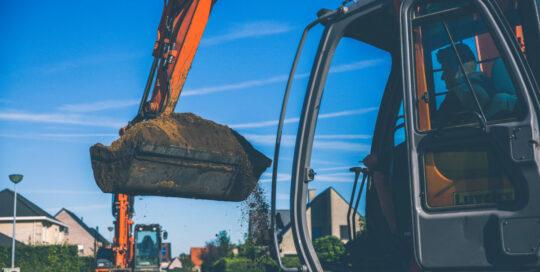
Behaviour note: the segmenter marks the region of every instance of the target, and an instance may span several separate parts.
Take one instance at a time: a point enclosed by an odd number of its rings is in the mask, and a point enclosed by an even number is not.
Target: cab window
[[[464,8],[452,11],[447,8],[451,7],[443,2],[439,4],[426,4],[419,6],[414,25],[414,37],[417,80],[418,126],[423,131],[440,128],[465,125],[477,124],[482,117],[491,122],[523,117],[521,102],[510,72],[491,33],[488,25],[472,5],[462,1],[448,1],[453,2],[463,2]],[[445,11],[442,16],[429,16],[430,13]]]
[[[472,1],[434,1],[430,4],[423,3],[416,7],[413,22],[413,33],[416,86],[416,121],[418,130],[428,134],[437,133],[440,129],[464,127],[480,127],[488,124],[512,121],[523,118],[525,114],[522,99],[506,60],[493,36],[489,25]],[[420,149],[424,186],[425,205],[428,209],[485,207],[494,205],[512,203],[515,199],[513,184],[501,161],[484,137],[458,139],[452,138],[425,144]]]
[[[430,149],[423,154],[424,176],[426,183],[426,203],[428,208],[464,208],[492,206],[496,204],[511,204],[515,199],[515,191],[498,158],[485,143],[472,141],[468,144],[459,147]]]

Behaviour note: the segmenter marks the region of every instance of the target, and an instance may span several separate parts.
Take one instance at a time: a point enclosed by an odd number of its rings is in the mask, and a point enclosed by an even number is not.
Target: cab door
[[[465,1],[459,0],[405,0],[400,9],[400,23],[407,140],[409,159],[409,175],[412,186],[411,195],[414,246],[416,261],[422,268],[432,270],[486,270],[529,269],[539,267],[540,223],[540,190],[538,112],[540,104],[537,96],[540,91],[526,59],[504,14],[496,1],[484,0]]]

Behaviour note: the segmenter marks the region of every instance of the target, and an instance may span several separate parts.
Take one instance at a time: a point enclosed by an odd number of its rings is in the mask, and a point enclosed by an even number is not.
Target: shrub
[[[333,265],[341,261],[345,255],[346,251],[345,247],[341,241],[337,237],[331,236],[326,236],[316,239],[314,242],[314,247],[320,261],[323,266]]]
[[[265,272],[265,268],[250,259],[242,257],[229,258],[223,258],[217,261],[213,266],[213,271],[216,272]]]
[[[297,268],[301,266],[299,258],[296,256],[286,256],[282,258],[282,262],[285,267],[290,268]]]
[[[57,245],[53,245],[51,246],[21,246],[16,248],[16,266],[21,268],[21,271],[48,272],[68,272],[79,271],[84,272],[93,270],[94,263],[93,258],[87,258],[77,257],[77,246]],[[11,264],[11,248],[0,248],[0,263],[4,268]]]

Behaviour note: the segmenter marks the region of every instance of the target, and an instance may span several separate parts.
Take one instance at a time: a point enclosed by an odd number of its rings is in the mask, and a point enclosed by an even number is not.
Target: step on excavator
[[[330,92],[325,85],[336,49],[344,40],[365,44],[386,52],[391,57],[390,72],[378,110],[371,148],[361,167],[352,164],[355,177],[347,218],[350,240],[347,244],[347,256],[341,269],[345,271],[537,271],[540,267],[540,148],[540,123],[538,117],[540,113],[540,0],[359,0],[345,2],[337,9],[323,9],[317,15],[317,19],[307,25],[301,37],[285,92],[278,126],[274,156],[271,200],[272,211],[273,253],[283,271],[325,271],[313,246],[307,214],[308,185],[318,180],[318,169],[313,167],[312,155],[316,147],[315,134],[324,94]],[[175,105],[213,2],[195,1],[176,1],[180,5],[197,3],[206,10],[173,21],[178,24],[186,23],[178,43],[170,41],[158,35],[157,52],[138,115],[128,127],[155,114],[171,113]],[[285,267],[282,261],[276,223],[279,219],[276,212],[278,173],[290,175],[290,195],[291,229],[300,267]],[[317,27],[323,28],[312,64],[307,85],[300,100],[289,100],[295,81],[295,74],[301,55],[309,55],[304,47],[307,36]],[[301,106],[292,162],[287,173],[278,171],[278,166],[283,164],[281,140],[288,109],[299,102]],[[147,103],[148,91],[154,77],[155,67],[167,67],[170,58],[173,63],[187,64],[185,73],[167,74],[168,69],[160,69],[152,99]],[[365,202],[366,231],[358,236],[350,217],[357,215],[359,201]],[[171,57],[159,50],[173,46]],[[175,62],[178,56],[191,56],[184,62]],[[396,141],[397,130],[404,131],[401,141]],[[358,82],[359,93],[363,82]]]

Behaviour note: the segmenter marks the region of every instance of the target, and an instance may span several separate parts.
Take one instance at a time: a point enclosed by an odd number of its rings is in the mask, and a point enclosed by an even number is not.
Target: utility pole
[[[94,258],[97,258],[97,237],[99,230],[99,226],[97,226],[95,227],[94,236]]]
[[[22,181],[23,177],[23,175],[17,174],[13,174],[8,176],[10,180],[14,185],[14,193],[13,212],[13,216],[12,237],[12,246],[11,267],[11,271],[18,271],[20,270],[15,268],[15,260],[16,238],[16,217],[17,201],[17,197],[16,184],[17,184]]]

